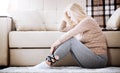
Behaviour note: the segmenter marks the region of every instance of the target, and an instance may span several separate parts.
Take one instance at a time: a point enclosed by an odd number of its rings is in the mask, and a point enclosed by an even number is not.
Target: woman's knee
[[[80,41],[73,37],[70,39],[70,41],[72,44],[81,43],[82,44]]]
[[[73,37],[69,40],[75,40],[77,39]]]

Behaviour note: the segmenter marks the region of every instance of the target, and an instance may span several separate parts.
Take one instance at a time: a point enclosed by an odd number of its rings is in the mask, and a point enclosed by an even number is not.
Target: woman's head
[[[67,14],[73,22],[78,23],[84,18],[87,16],[87,15],[79,4],[75,3],[72,4],[68,7],[66,11],[67,13]]]

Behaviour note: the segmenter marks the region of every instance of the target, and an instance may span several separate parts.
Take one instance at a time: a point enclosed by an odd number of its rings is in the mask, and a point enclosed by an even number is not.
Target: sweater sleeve
[[[72,29],[75,25],[73,25],[67,26],[67,22],[66,21],[62,21],[62,22],[60,26],[59,31],[64,32],[66,32]]]
[[[87,23],[88,25],[88,21],[85,19],[83,20],[72,29],[67,32],[58,39],[61,43],[62,43],[73,37],[78,34],[82,34],[81,35],[86,31],[88,30],[88,29],[86,25]]]

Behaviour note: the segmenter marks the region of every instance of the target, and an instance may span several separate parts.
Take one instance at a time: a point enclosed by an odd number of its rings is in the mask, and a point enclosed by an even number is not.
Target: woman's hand
[[[53,54],[58,46],[61,44],[59,40],[55,41],[51,46],[50,53]]]
[[[67,12],[66,11],[64,15],[65,19],[65,20],[68,24],[73,26],[76,25],[71,19],[70,14],[69,16]]]
[[[71,21],[71,17],[69,16],[67,12],[64,13],[65,21],[67,22]]]

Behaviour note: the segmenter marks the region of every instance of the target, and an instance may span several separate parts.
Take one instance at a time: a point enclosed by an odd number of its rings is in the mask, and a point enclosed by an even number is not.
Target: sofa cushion
[[[63,17],[63,13],[67,6],[70,4],[75,2],[80,4],[83,8],[85,11],[86,9],[86,0],[11,0],[9,2],[9,6],[8,10],[9,12],[16,11],[27,11],[34,10],[42,12],[42,14],[41,14],[43,18],[43,22],[46,28],[46,30],[50,31],[54,30],[58,30],[58,27],[61,22],[61,21]],[[82,1],[82,3],[80,2]],[[14,16],[14,13],[13,14]]]
[[[105,34],[107,42],[107,46],[110,47],[120,47],[120,31],[104,31],[103,33]]]
[[[28,47],[50,47],[53,42],[62,35],[64,34],[63,32],[55,31],[25,31],[27,32],[21,31],[13,31],[9,33],[9,47],[13,48],[15,47],[19,47],[19,48],[23,47],[27,48]],[[120,31],[104,31],[103,33],[105,34],[107,41],[108,48],[109,47],[120,47]]]
[[[30,30],[35,31],[46,30],[45,25],[43,23],[43,19],[41,13],[38,11],[11,11],[13,12],[9,12],[10,16],[12,17],[15,24],[17,30],[20,31],[32,31]]]
[[[117,30],[115,29],[120,29],[120,8],[118,8],[112,15],[108,21],[106,25],[106,28],[108,29]]]
[[[25,31],[27,32],[21,31],[13,31],[9,33],[9,47],[11,48],[20,47],[18,48],[25,47],[23,48],[34,47],[50,47],[53,42],[63,34],[63,32],[55,31]]]

